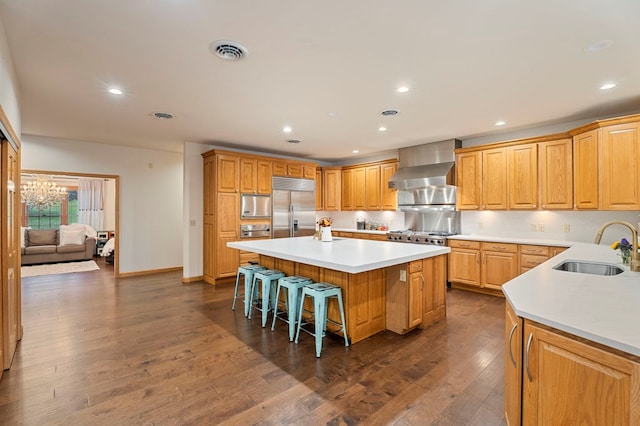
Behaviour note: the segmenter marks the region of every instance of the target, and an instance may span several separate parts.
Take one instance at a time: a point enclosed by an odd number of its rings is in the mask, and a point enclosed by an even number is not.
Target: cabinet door
[[[537,173],[538,169],[537,152],[537,144],[523,144],[525,145],[512,146],[507,148],[508,160],[508,184],[509,190],[508,197],[510,209],[533,209],[537,208],[538,202],[538,180]]]
[[[423,272],[422,271],[409,274],[408,293],[408,309],[407,328],[412,328],[422,323],[423,311],[423,297],[424,281]]]
[[[302,168],[302,177],[310,179],[314,179],[316,175],[316,166],[310,165],[303,165]]]
[[[355,210],[365,210],[367,207],[366,202],[367,198],[366,189],[366,169],[363,167],[354,169],[354,191],[353,195],[354,201],[354,206],[353,206]]]
[[[352,169],[348,169],[346,170],[342,170],[341,175],[341,209],[346,211],[349,210],[354,210],[354,178],[353,180],[354,170]]]
[[[496,148],[483,151],[482,154],[482,209],[493,210],[503,210],[507,208],[507,157],[505,148]]]
[[[369,211],[374,210],[381,210],[381,190],[380,165],[374,166],[367,166],[365,170],[366,175],[365,180],[365,209]]]
[[[577,209],[597,209],[599,206],[599,164],[598,160],[599,140],[599,130],[593,130],[573,137],[573,162],[574,184],[574,207]]]
[[[573,203],[572,142],[569,138],[563,140],[538,143],[538,149],[539,153],[540,203],[542,209],[569,209],[573,208]]]
[[[299,163],[288,163],[287,166],[287,176],[291,177],[302,178],[303,176],[303,165]],[[315,176],[315,172],[314,170],[314,174]]]
[[[257,160],[257,194],[271,194],[272,190],[272,164],[270,161],[262,160]]]
[[[480,286],[480,250],[472,250],[453,248],[449,254],[449,281],[456,282],[478,286]]]
[[[324,198],[323,196],[324,209],[328,211],[339,211],[341,207],[341,170],[338,168],[329,168],[327,169],[323,169],[322,178],[323,176],[323,188]]]
[[[457,208],[460,210],[479,210],[481,203],[482,164],[482,152],[470,152],[456,155],[456,183],[457,187],[456,198]]]
[[[245,158],[240,158],[240,193],[257,193],[257,160]]]
[[[272,164],[272,171],[274,176],[287,176],[287,163],[283,161],[274,161]]]
[[[640,174],[638,168],[640,161],[640,141],[639,137],[640,125],[636,123],[631,123],[606,127],[602,129],[601,152],[602,178],[601,176],[603,209],[610,210],[640,210]]]
[[[447,272],[446,268],[447,262],[447,255],[442,255],[433,257],[427,259],[423,259],[423,275],[424,279],[423,302],[423,313],[422,326],[426,327],[446,317],[446,304],[445,304],[447,280]]]
[[[315,178],[316,188],[315,193],[316,199],[315,203],[317,211],[322,211],[324,208],[323,202],[324,196],[324,186],[323,172],[321,168],[316,169]]]
[[[217,188],[218,192],[238,192],[239,184],[239,159],[237,156],[223,155],[217,155]]]
[[[521,406],[522,384],[522,350],[523,320],[516,315],[508,301],[505,304],[505,378],[504,401],[504,415],[507,425],[517,425],[521,424]]]
[[[388,188],[389,179],[397,172],[398,162],[393,163],[381,165],[381,210],[397,210],[397,190]]]
[[[588,344],[535,325],[525,320],[524,330],[525,346],[523,370],[522,424],[527,425],[591,424],[596,425],[640,425],[640,406],[637,402],[637,391],[640,387],[640,364],[602,350]]]
[[[518,257],[517,253],[489,252],[482,251],[482,260],[481,287],[499,290],[504,283],[514,278],[518,275]]]
[[[215,253],[216,249],[215,242],[216,196],[216,159],[215,155],[204,157],[203,170],[203,266],[203,277],[205,282],[213,284],[215,279]]]
[[[216,267],[215,278],[233,276],[237,273],[237,269],[239,265],[239,254],[238,250],[226,247],[227,242],[237,240],[238,232],[239,203],[238,194],[222,193],[218,193],[218,214],[216,224],[216,248],[217,248],[215,256],[216,262]]]

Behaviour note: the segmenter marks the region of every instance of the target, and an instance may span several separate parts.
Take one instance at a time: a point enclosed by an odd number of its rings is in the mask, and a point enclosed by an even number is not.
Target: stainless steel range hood
[[[408,189],[424,188],[434,186],[439,186],[454,185],[454,180],[455,148],[461,147],[461,141],[455,139],[404,148],[399,149],[399,169],[390,179],[388,183],[388,188],[401,190]]]

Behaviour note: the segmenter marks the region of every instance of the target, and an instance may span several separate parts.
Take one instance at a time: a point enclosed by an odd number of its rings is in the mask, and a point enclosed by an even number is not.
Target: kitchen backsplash
[[[333,228],[356,229],[357,227],[357,220],[362,218],[369,222],[377,224],[383,224],[387,225],[389,230],[399,230],[404,229],[404,212],[388,211],[370,211],[366,212],[362,211],[335,211],[329,212],[323,211],[316,212],[316,217],[329,217],[333,219]]]

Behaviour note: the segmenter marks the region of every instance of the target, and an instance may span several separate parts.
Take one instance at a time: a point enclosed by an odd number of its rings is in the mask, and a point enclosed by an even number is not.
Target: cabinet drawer
[[[481,242],[481,248],[483,251],[504,252],[513,253],[517,253],[518,249],[518,245],[516,244],[501,243],[493,242]]]
[[[545,246],[531,245],[521,245],[520,248],[520,252],[521,254],[542,256],[549,256],[550,254],[550,248]]]
[[[476,241],[462,240],[453,240],[449,239],[448,241],[449,247],[453,248],[474,249],[480,249],[480,242]]]
[[[520,264],[521,268],[531,268],[535,267],[549,259],[548,256],[530,255],[525,254],[521,254],[520,259]]]
[[[409,263],[409,273],[419,272],[423,270],[423,265],[422,260],[418,260],[420,261],[413,261]]]
[[[250,261],[251,262],[255,262],[258,263],[259,261],[259,254],[257,253],[250,252],[244,251],[240,251],[239,256],[239,264],[242,265],[248,265]]]

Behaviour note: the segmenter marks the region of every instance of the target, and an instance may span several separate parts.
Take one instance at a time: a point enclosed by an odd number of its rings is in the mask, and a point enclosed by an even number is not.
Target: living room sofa
[[[21,265],[28,265],[46,263],[55,263],[68,261],[91,260],[96,250],[96,238],[92,237],[87,237],[83,229],[67,230],[61,233],[59,229],[23,229],[23,242],[21,250]]]

